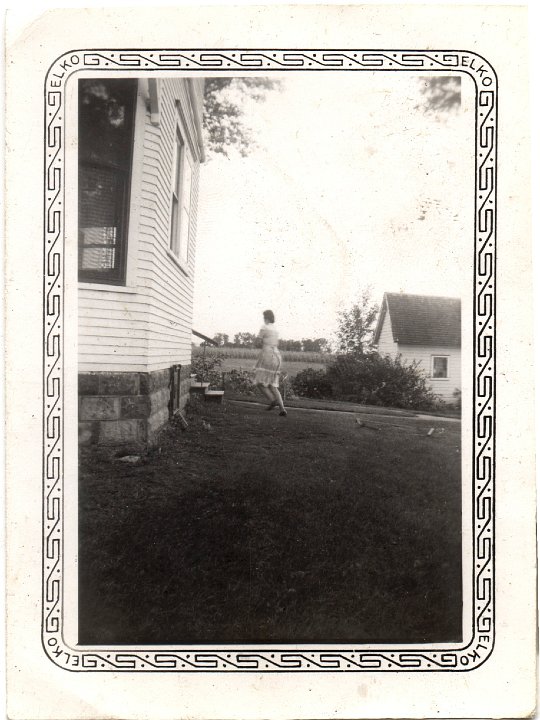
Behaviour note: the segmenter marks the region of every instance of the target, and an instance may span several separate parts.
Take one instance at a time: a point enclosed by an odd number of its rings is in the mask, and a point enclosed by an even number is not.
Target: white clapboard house
[[[181,407],[189,393],[196,223],[200,164],[204,159],[201,124],[204,79],[153,78],[135,79],[115,78],[79,79],[78,183],[79,199],[78,301],[79,313],[79,437],[81,444],[149,442],[177,408]]]
[[[461,300],[453,298],[395,293],[385,293],[382,303],[374,338],[374,342],[380,354],[394,357],[398,355],[406,362],[416,362],[424,373],[433,392],[446,402],[456,402],[455,391],[461,391]]]

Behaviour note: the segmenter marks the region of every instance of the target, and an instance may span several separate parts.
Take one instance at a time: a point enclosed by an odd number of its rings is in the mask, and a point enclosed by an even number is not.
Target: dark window
[[[124,284],[127,249],[127,241],[134,121],[137,87],[137,80],[115,79],[79,79],[79,277],[80,281]]]
[[[448,378],[448,357],[444,356],[432,356],[432,378],[444,379]]]

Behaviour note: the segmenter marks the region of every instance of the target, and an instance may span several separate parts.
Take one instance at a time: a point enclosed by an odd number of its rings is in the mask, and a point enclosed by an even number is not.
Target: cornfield
[[[260,350],[253,348],[206,347],[206,357],[215,356],[225,359],[242,359],[255,361],[259,354]],[[281,351],[282,361],[289,362],[312,363],[327,365],[331,363],[335,358],[334,354],[328,353],[293,351]],[[192,346],[192,358],[201,357],[204,352],[204,348],[200,346]]]

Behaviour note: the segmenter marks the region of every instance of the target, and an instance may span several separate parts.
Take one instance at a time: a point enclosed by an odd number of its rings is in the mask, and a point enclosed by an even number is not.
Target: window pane
[[[174,150],[173,167],[173,190],[178,196],[180,189],[180,177],[181,167],[183,152],[183,144],[181,139],[177,134],[176,142]]]
[[[87,79],[79,81],[79,280],[122,282],[126,250],[133,133],[137,81],[121,79]]]
[[[185,154],[183,168],[182,197],[182,203],[188,214],[190,213],[191,197],[192,173],[191,166],[186,152]]]
[[[189,253],[189,226],[191,197],[192,171],[187,152],[184,151],[182,174],[182,207],[180,229],[180,257],[182,261],[187,262]]]
[[[183,207],[182,209],[181,217],[180,236],[180,241],[179,254],[181,259],[185,262],[187,262],[188,256],[189,232],[189,215]]]
[[[103,226],[104,227],[117,226],[117,200],[123,189],[123,178],[117,171],[106,168],[99,168],[82,165],[79,174],[80,209],[79,218],[79,228]]]
[[[79,142],[80,156],[82,160],[111,165],[125,169],[129,167],[131,160],[132,122],[136,81],[123,79],[86,79],[79,82]]]
[[[115,257],[115,248],[93,248],[84,248],[82,252],[82,268],[86,270],[95,270],[97,271],[114,269]]]
[[[191,198],[192,170],[187,149],[178,130],[173,163],[172,193],[171,206],[171,226],[170,246],[175,255],[184,263],[188,262],[189,238],[189,225]]]
[[[448,358],[444,357],[433,357],[433,378],[448,378]]]
[[[91,271],[94,276],[109,276],[114,273],[118,257],[116,249],[121,230],[122,210],[122,201],[125,191],[125,178],[117,170],[81,165],[79,173],[79,230],[80,260],[79,267],[81,271]]]
[[[173,194],[171,209],[171,233],[170,246],[172,251],[177,255],[178,253],[178,244],[179,240],[178,235],[178,202],[177,198]]]

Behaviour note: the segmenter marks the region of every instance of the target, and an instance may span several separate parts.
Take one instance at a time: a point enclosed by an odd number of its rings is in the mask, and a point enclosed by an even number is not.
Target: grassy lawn
[[[221,407],[204,405],[204,418],[212,427],[205,431],[201,414],[192,414],[187,433],[176,426],[165,432],[160,450],[134,466],[86,452],[81,457],[79,487],[79,639],[80,643],[329,642],[437,642],[461,640],[461,518],[460,423],[437,422],[434,435],[425,435],[434,422],[408,418],[385,418],[389,423],[376,430],[360,426],[351,414],[291,409],[285,419],[258,406],[229,403]]]

